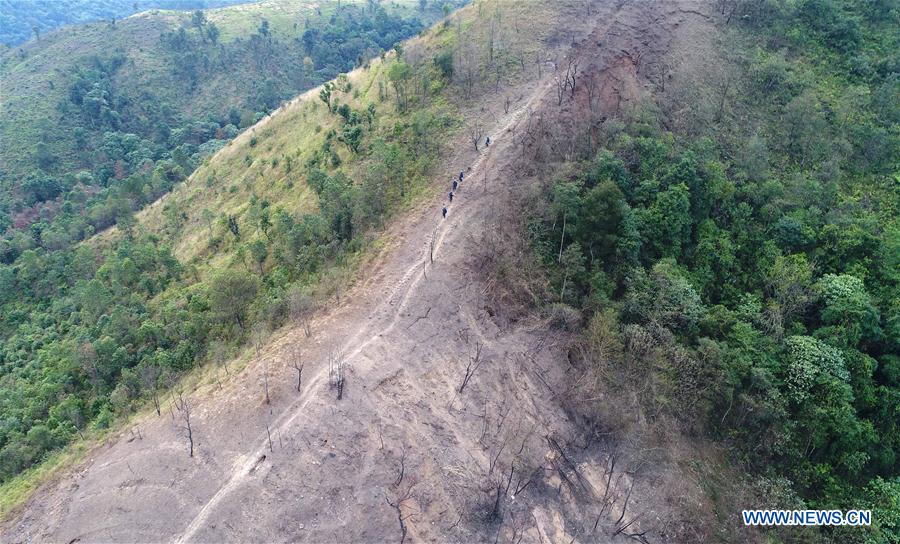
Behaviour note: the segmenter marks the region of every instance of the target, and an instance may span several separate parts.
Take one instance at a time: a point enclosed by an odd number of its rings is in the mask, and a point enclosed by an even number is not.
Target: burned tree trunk
[[[468,361],[463,380],[458,389],[458,393],[461,394],[469,382],[471,378],[481,365],[483,361],[482,357],[481,359],[482,345],[480,342],[476,342],[474,349]]]
[[[302,354],[299,348],[295,347],[292,351],[292,366],[297,372],[297,391],[300,392],[302,383],[302,373],[304,366],[302,359]]]
[[[188,400],[179,392],[178,400],[174,400],[176,409],[178,410],[181,416],[183,424],[182,428],[185,432],[189,443],[189,457],[193,457],[194,447],[191,418],[191,406]]]

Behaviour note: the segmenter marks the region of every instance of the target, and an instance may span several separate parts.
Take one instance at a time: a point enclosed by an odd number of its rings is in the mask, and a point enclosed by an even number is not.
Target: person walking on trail
[[[452,185],[452,190],[455,191],[456,191],[458,187],[458,183],[457,180],[453,180]]]
[[[443,207],[442,210],[442,214],[443,218],[446,218],[448,211],[449,210],[445,207]]]
[[[487,147],[491,144],[490,143],[491,140],[489,136],[486,138],[486,142],[485,146]]]
[[[459,182],[462,182],[463,180],[464,172],[462,171],[460,171],[459,176]]]
[[[454,195],[454,194],[452,191],[448,193],[449,201],[452,203]]]

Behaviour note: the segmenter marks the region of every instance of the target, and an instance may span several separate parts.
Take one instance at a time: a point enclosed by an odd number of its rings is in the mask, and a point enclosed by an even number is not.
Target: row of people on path
[[[464,171],[460,171],[458,178],[453,180],[451,186],[451,190],[448,194],[448,198],[450,203],[452,203],[455,193],[462,182],[464,177]],[[446,218],[448,211],[448,209],[445,205],[442,209],[442,217]],[[490,138],[488,135],[485,142],[486,147],[490,145]]]
[[[459,188],[460,184],[463,180],[464,176],[464,171],[460,171],[458,178],[453,180],[451,184],[451,189],[448,195],[449,202],[452,203],[455,192]],[[448,211],[448,209],[445,205],[442,209],[442,217],[446,218]]]

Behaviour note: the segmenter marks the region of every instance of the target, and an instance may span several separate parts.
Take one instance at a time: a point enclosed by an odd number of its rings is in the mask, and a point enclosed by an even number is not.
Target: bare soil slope
[[[571,26],[547,52],[557,63],[520,89],[522,98],[504,115],[500,96],[482,112],[493,144],[476,155],[461,141],[459,154],[435,184],[436,196],[390,228],[385,254],[344,299],[314,320],[311,339],[300,330],[289,331],[222,388],[201,389],[189,396],[196,449],[189,459],[178,411],[144,421],[139,438],[127,431],[92,454],[87,462],[42,489],[0,532],[2,542],[275,541],[344,542],[459,541],[578,542],[684,539],[678,520],[678,498],[699,493],[689,485],[667,485],[651,467],[639,470],[626,458],[613,462],[606,444],[578,442],[579,431],[563,407],[567,337],[539,319],[510,319],[508,309],[495,304],[481,269],[485,241],[512,197],[532,180],[523,175],[548,131],[538,128],[546,117],[575,125],[596,107],[598,119],[614,116],[628,103],[635,103],[649,87],[640,65],[661,57],[682,29],[709,24],[701,2],[663,1],[573,3]],[[560,108],[555,80],[566,72],[566,56],[578,57],[581,77],[596,76],[599,92],[591,99],[580,82],[576,96]],[[466,176],[445,220],[440,214],[451,174],[466,169]],[[289,365],[298,349],[305,362],[301,391],[296,391],[296,371]],[[340,401],[334,377],[339,366],[345,377]],[[272,403],[266,404],[262,390],[267,372]],[[565,147],[575,143],[555,140],[546,146]]]

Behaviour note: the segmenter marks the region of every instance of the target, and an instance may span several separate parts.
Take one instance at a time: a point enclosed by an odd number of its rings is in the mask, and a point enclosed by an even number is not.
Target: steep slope
[[[570,58],[579,60],[579,69],[596,76],[602,90],[597,117],[611,117],[642,100],[645,82],[632,59],[654,60],[698,24],[713,34],[702,4],[686,1],[595,4],[591,2],[526,3],[524,10],[543,10],[537,35],[548,56],[539,69],[529,69],[508,93],[511,104],[487,90],[478,99],[460,100],[460,114],[470,123],[481,122],[493,143],[475,154],[465,134],[451,135],[454,150],[430,185],[432,194],[388,228],[383,251],[350,292],[315,317],[309,338],[299,329],[286,330],[245,368],[220,388],[209,385],[185,396],[170,416],[141,418],[139,435],[122,433],[94,451],[82,466],[41,490],[3,529],[3,540],[223,541],[272,540],[338,541],[451,540],[574,541],[705,538],[683,523],[682,501],[703,499],[695,484],[671,481],[655,470],[651,459],[626,450],[618,459],[601,440],[586,439],[560,403],[566,370],[566,335],[493,300],[483,260],[503,251],[504,214],[513,195],[534,182],[531,151],[541,144],[562,149],[573,143],[554,139],[541,123],[586,111],[567,106],[561,115],[558,86]],[[467,173],[445,220],[440,215],[448,178],[460,169]],[[464,10],[462,17],[479,21],[496,6],[515,12],[523,3],[485,2]],[[191,458],[181,429],[188,406],[196,449]],[[267,121],[274,124],[313,97],[306,97]],[[300,387],[291,362],[305,363]],[[266,145],[262,124],[257,145]],[[249,145],[250,133],[234,145]]]

